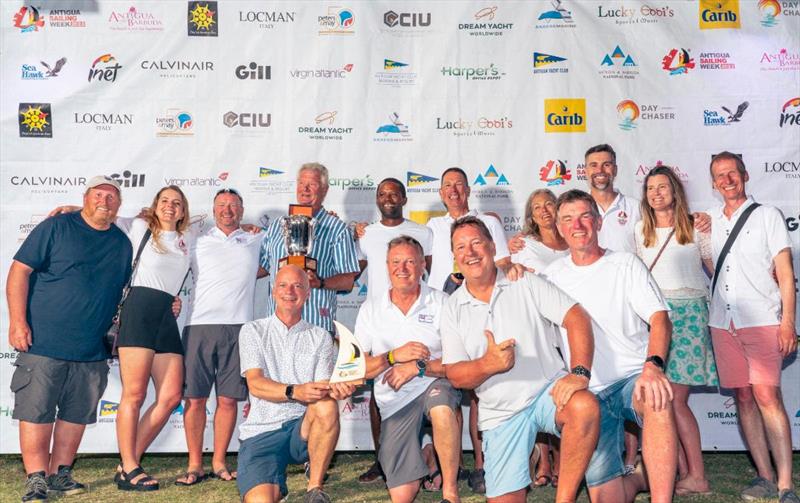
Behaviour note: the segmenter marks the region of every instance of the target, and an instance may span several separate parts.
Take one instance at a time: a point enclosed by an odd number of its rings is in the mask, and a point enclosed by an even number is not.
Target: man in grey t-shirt
[[[332,457],[339,433],[339,415],[336,401],[350,396],[356,387],[348,384],[328,384],[336,359],[333,341],[326,330],[302,320],[302,310],[310,292],[309,282],[304,270],[288,264],[277,272],[273,293],[276,309],[272,316],[247,323],[241,329],[239,343],[242,376],[246,378],[249,389],[251,408],[247,419],[240,427],[239,469],[237,483],[243,501],[280,501],[288,492],[286,485],[286,468],[289,463],[311,462],[305,503],[325,503],[331,500],[322,490],[324,475]]]

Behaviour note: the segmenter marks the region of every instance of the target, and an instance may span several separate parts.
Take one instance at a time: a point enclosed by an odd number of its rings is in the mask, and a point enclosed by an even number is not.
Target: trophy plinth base
[[[291,256],[284,257],[280,259],[278,267],[279,269],[287,265],[294,265],[299,267],[305,270],[308,270],[316,272],[317,268],[317,260],[313,258],[307,256],[301,255],[289,255]]]

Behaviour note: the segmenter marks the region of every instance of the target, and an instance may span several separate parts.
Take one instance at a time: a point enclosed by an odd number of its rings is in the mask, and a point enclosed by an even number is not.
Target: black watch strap
[[[287,385],[285,391],[285,395],[287,399],[292,400],[293,398],[294,389],[294,385]]]
[[[646,357],[645,363],[651,362],[662,370],[662,373],[665,369],[665,363],[663,359],[659,356],[657,355],[652,355],[647,358]]]
[[[585,367],[581,365],[577,365],[571,369],[570,373],[576,375],[580,376],[585,377],[588,379],[591,379],[591,371]]]

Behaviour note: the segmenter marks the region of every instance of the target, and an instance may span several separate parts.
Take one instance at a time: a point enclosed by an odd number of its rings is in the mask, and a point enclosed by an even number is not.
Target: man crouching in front
[[[271,503],[280,501],[287,495],[286,468],[289,463],[299,464],[309,461],[310,469],[307,491],[303,503],[329,503],[331,498],[322,490],[324,475],[331,460],[340,430],[337,400],[347,398],[356,388],[351,384],[328,384],[335,363],[336,353],[332,338],[328,332],[301,319],[303,305],[309,296],[310,286],[305,272],[296,266],[288,265],[280,269],[276,276],[273,294],[277,310],[272,316],[244,324],[240,333],[239,346],[242,375],[246,378],[250,397],[250,412],[245,422],[240,425],[239,468],[237,482],[240,495],[245,503]]]

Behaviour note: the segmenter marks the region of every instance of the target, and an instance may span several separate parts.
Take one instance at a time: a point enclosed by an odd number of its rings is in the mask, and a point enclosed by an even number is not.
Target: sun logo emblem
[[[190,12],[191,16],[190,22],[193,23],[198,30],[210,30],[211,26],[215,23],[214,18],[215,12],[210,10],[207,3],[204,7],[198,3],[195,8],[195,9]]]
[[[23,116],[22,124],[26,125],[30,130],[43,131],[45,126],[49,124],[47,121],[47,113],[41,111],[41,106],[37,107],[28,106],[27,110],[19,114]]]

